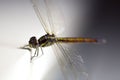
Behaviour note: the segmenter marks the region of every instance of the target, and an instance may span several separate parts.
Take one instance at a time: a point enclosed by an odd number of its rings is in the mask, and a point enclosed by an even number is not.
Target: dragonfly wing
[[[44,0],[45,6],[46,4],[46,9],[48,14],[48,18],[50,25],[50,26],[52,33],[55,33],[53,34],[57,35],[64,30],[65,25],[65,21],[64,16],[60,7],[60,5],[58,1],[60,0]]]
[[[32,3],[35,11],[42,25],[47,33],[52,34],[59,35],[64,30],[65,26],[66,26],[65,21],[64,15],[60,6],[59,2],[58,1],[60,0],[31,0]]]
[[[76,55],[77,53],[76,52],[78,51],[71,51],[74,49],[70,50],[72,49],[68,49],[64,47],[62,47],[63,45],[56,43],[56,45],[55,45],[57,48],[55,54],[57,58],[59,64],[63,73],[64,76],[65,74],[65,78],[68,78],[65,80],[77,80],[81,79],[82,80],[86,80],[87,78],[87,72],[86,74],[84,66],[83,61],[80,55]]]
[[[52,46],[53,50],[59,65],[62,73],[64,77],[64,80],[69,80],[70,76],[69,70],[70,72],[70,67],[69,67],[65,57],[63,56],[58,46],[56,44]],[[74,80],[73,78],[72,80]]]
[[[44,1],[40,0],[42,1],[38,0],[31,0],[31,1],[33,5],[33,7],[40,21],[40,22],[44,29],[46,33],[51,34],[52,34],[52,31],[50,29],[50,25],[48,17],[49,16],[47,11],[46,6],[44,3]]]

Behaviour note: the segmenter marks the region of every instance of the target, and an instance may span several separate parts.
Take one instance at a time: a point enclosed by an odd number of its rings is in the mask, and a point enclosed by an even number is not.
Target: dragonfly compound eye
[[[30,47],[35,48],[36,48],[36,47],[38,43],[36,37],[35,38],[34,36],[30,38],[29,43]]]

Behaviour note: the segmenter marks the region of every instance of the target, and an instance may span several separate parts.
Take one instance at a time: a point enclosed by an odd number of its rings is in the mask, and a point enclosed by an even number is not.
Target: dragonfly
[[[39,50],[40,48],[43,56],[44,53],[43,48],[46,47],[53,46],[58,48],[59,50],[60,48],[61,53],[57,53],[57,50],[55,53],[57,60],[60,66],[65,78],[65,80],[69,80],[68,76],[70,77],[69,73],[72,73],[74,75],[74,79],[71,80],[79,80],[77,79],[76,78],[77,70],[78,72],[82,72],[82,74],[84,74],[84,70],[83,72],[81,68],[82,62],[81,57],[79,55],[75,55],[74,52],[71,54],[70,53],[71,51],[65,49],[61,44],[66,43],[64,44],[73,43],[99,43],[99,40],[95,38],[78,37],[60,37],[56,35],[54,30],[51,30],[57,26],[54,25],[53,18],[52,13],[50,8],[50,4],[49,4],[51,0],[40,0],[45,4],[43,5],[41,2],[41,5],[39,4],[39,0],[31,0],[31,1],[33,5],[34,11],[36,12],[38,19],[39,17],[40,22],[46,33],[46,34],[42,36],[41,36],[38,40],[35,36],[31,37],[27,45],[26,45],[22,47],[19,48],[24,49],[26,49],[30,51],[31,53],[31,49],[34,48],[35,50],[34,55],[32,55],[30,60],[32,61],[34,58],[39,56]],[[43,8],[44,8],[45,11],[46,9],[46,15],[44,16]],[[44,7],[41,6],[42,4]],[[46,18],[48,19],[45,19]]]

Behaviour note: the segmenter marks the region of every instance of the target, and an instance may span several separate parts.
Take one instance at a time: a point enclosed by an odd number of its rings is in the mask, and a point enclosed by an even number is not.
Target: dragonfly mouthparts
[[[31,51],[31,49],[29,45],[23,45],[25,46],[19,47],[19,49],[23,49],[26,50]]]

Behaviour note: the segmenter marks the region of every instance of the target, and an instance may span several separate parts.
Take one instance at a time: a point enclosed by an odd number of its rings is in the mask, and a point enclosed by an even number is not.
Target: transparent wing
[[[87,74],[85,70],[84,64],[82,58],[79,53],[79,51],[73,51],[73,48],[72,50],[67,48],[68,47],[64,48],[66,47],[62,47],[63,45],[56,43],[54,46],[56,51],[55,52],[56,57],[60,66],[64,76],[65,76],[65,80],[86,80],[88,75]]]
[[[50,16],[47,10],[46,5],[44,2],[44,0],[31,0],[31,1],[33,5],[33,7],[40,21],[40,22],[42,25],[46,33],[51,34],[52,34],[52,32],[50,28],[51,25],[50,24],[49,16]]]
[[[64,16],[61,10],[60,9],[58,2],[57,1],[59,0],[32,0],[33,6],[35,11],[37,15],[40,20],[40,21],[46,32],[51,34],[54,33],[56,35],[63,31],[64,30],[65,22]]]
[[[52,32],[56,35],[59,35],[61,32],[62,34],[62,32],[64,29],[66,25],[65,22],[64,14],[63,13],[59,3],[61,3],[59,1],[61,0],[44,0],[45,3],[47,7],[47,10],[50,15],[49,18],[51,19],[49,19],[51,24],[51,28]]]

